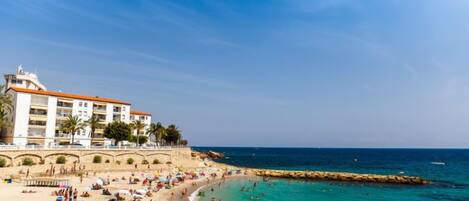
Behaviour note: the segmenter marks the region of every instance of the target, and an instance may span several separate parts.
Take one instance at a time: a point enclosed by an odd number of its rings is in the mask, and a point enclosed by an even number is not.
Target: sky
[[[132,103],[132,108],[153,113],[153,121],[177,125],[192,145],[201,146],[316,147],[469,147],[469,1],[447,0],[380,1],[338,0],[323,1],[297,0],[234,0],[116,1],[112,0],[92,1],[40,1],[0,0],[0,73],[13,73],[20,63],[28,71],[37,73],[41,81],[51,90],[121,99]]]

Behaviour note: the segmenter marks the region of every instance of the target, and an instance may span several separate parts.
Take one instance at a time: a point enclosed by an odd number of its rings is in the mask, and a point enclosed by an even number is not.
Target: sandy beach
[[[206,185],[212,184],[221,180],[224,173],[230,166],[211,162],[210,164],[204,167],[190,168],[180,171],[176,168],[172,167],[162,168],[158,170],[115,171],[109,171],[93,173],[89,174],[87,178],[86,175],[80,183],[80,177],[76,175],[71,175],[56,177],[69,180],[69,185],[77,189],[79,197],[78,198],[79,201],[108,201],[115,197],[114,193],[124,191],[154,188],[156,181],[151,187],[147,184],[143,186],[143,180],[148,177],[154,175],[161,176],[174,175],[178,172],[196,172],[200,175],[195,179],[186,179],[177,185],[173,186],[169,189],[163,188],[156,192],[152,192],[150,196],[145,196],[141,199],[136,199],[143,201],[165,200],[172,201],[188,201],[191,194],[198,189]],[[24,200],[47,201],[56,200],[57,196],[52,194],[61,188],[53,187],[27,187],[21,182],[17,181],[10,184],[4,182],[0,184],[0,195],[2,195],[2,200]],[[100,178],[103,180],[109,180],[111,184],[103,186],[103,189],[109,189],[112,195],[102,195],[103,190],[90,190],[92,185],[97,183]],[[129,184],[129,178],[136,178],[140,181],[135,184]],[[127,200],[134,200],[129,192],[128,194],[123,196]],[[222,178],[240,177],[243,174],[230,175]],[[88,192],[90,197],[80,197],[84,192]],[[23,191],[27,192],[32,191],[32,193],[24,193]]]

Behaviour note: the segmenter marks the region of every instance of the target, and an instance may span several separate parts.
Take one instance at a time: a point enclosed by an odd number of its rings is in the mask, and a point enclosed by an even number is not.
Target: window
[[[82,107],[83,106],[83,102],[79,102],[79,107]]]
[[[87,102],[84,102],[84,107],[88,107],[88,106]]]
[[[122,111],[125,111],[125,107],[122,107]]]
[[[13,84],[22,84],[22,80],[20,80],[12,79],[11,82]]]
[[[125,119],[125,115],[122,115],[122,119],[124,120]]]
[[[134,121],[132,120],[134,120],[134,116],[132,114],[130,117],[130,120]]]
[[[80,117],[81,115],[82,117],[82,111],[78,111]]]

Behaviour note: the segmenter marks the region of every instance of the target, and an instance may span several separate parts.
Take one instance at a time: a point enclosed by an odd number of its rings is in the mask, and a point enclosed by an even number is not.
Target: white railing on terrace
[[[170,150],[173,148],[181,148],[186,146],[142,146],[138,147],[134,146],[116,146],[112,145],[106,146],[93,146],[71,145],[55,145],[51,146],[37,145],[23,145],[25,146],[17,145],[0,145],[0,150],[64,150],[62,149],[71,150]]]

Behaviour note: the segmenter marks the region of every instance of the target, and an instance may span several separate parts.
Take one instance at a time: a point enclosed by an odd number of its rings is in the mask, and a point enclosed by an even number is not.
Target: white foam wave
[[[198,195],[199,191],[207,185],[203,185],[205,186],[202,186],[197,189],[188,197],[189,201],[197,201],[199,200]]]

